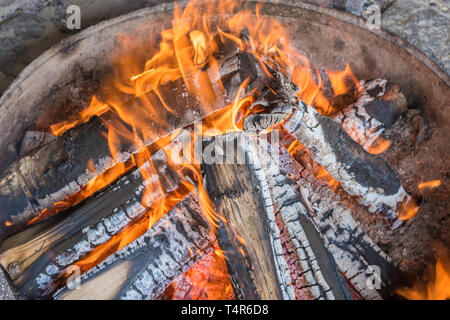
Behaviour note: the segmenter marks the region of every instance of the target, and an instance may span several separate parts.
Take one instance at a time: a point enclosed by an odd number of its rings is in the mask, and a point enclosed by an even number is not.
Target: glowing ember
[[[224,257],[224,255],[216,244],[213,249],[208,253],[187,272],[179,278],[175,280],[165,292],[161,298],[175,300],[230,300],[234,299],[234,295],[227,269]]]
[[[369,146],[368,146],[366,150],[370,153],[373,154],[380,154],[386,151],[390,146],[390,141],[382,138],[380,137],[379,137]]]
[[[293,140],[286,148],[289,153],[294,156],[298,152],[304,153],[308,156],[302,158],[307,160],[301,163],[307,167],[307,169],[314,174],[315,177],[323,181],[329,185],[334,191],[338,191],[337,190],[340,184],[325,168],[317,163],[309,156],[309,151],[297,140]]]

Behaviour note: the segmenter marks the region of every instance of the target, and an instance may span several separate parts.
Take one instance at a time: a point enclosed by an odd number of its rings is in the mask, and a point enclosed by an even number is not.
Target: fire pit
[[[21,295],[36,299],[373,299],[420,296],[421,289],[406,289],[427,265],[434,246],[448,246],[448,189],[447,148],[449,78],[421,53],[382,31],[369,32],[358,18],[335,11],[287,1],[239,4],[223,1],[213,5],[196,2],[180,7],[167,4],[142,10],[99,24],[61,42],[27,67],[1,98],[0,124],[6,133],[0,137],[1,156],[0,202],[0,263]],[[445,261],[436,262],[436,284],[445,276]],[[446,292],[432,290],[428,297],[445,297]],[[422,249],[418,249],[416,236],[423,237]]]

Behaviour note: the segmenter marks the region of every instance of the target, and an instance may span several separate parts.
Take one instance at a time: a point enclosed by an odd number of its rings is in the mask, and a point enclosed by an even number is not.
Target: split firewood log
[[[105,260],[86,273],[81,276],[79,287],[73,290],[73,283],[57,292],[53,298],[62,300],[85,299],[131,299],[135,300],[148,299],[154,299],[159,296],[176,277],[185,272],[197,261],[201,258],[203,254],[214,241],[214,236],[211,232],[209,223],[204,217],[201,211],[196,193],[192,192],[183,199],[143,235],[122,249],[114,253]]]
[[[279,150],[281,166],[288,174],[287,176],[293,181],[310,213],[315,224],[320,231],[322,237],[328,249],[332,254],[340,270],[344,276],[364,299],[377,299],[391,297],[395,288],[406,279],[405,275],[393,262],[367,235],[359,226],[352,216],[351,210],[344,205],[329,185],[316,178],[314,174],[294,160],[282,145]]]
[[[59,280],[65,269],[103,244],[119,233],[129,224],[135,223],[154,206],[173,193],[179,195],[186,194],[188,190],[180,184],[180,178],[173,165],[169,164],[164,152],[160,150],[153,154],[152,158],[140,165],[141,171],[145,166],[145,176],[137,169],[133,170],[122,178],[114,185],[84,204],[27,229],[6,239],[0,247],[0,263],[9,275],[13,284],[21,295],[31,298],[44,298],[50,296],[56,288]]]
[[[238,299],[278,299],[287,298],[283,285],[280,286],[277,275],[280,271],[275,265],[272,244],[274,240],[269,228],[265,212],[265,204],[261,193],[254,187],[258,182],[255,177],[252,168],[245,164],[245,161],[238,161],[237,155],[234,151],[234,141],[232,140],[233,150],[225,150],[234,154],[228,164],[219,164],[223,161],[208,161],[202,164],[202,171],[206,181],[206,188],[211,199],[213,199],[218,209],[217,213],[224,217],[226,222],[220,222],[217,238],[220,246],[227,257],[226,262],[230,275],[235,294]],[[216,148],[218,140],[230,146],[230,142],[220,138],[206,144],[205,149]],[[233,140],[233,137],[226,137]]]
[[[258,151],[258,141],[246,134],[229,135],[226,139],[236,140],[240,163],[212,163],[204,166],[206,187],[214,201],[218,204],[219,212],[224,214],[232,227],[246,246],[240,261],[246,261],[255,290],[259,297],[272,298],[262,293],[268,288],[273,292],[281,291],[283,299],[345,299],[352,298],[335,265],[332,257],[322,243],[319,233],[308,216],[308,212],[302,202],[299,194],[284,173],[277,171],[277,165],[272,162],[268,146],[260,147],[264,152]],[[289,241],[295,244],[297,259],[294,274],[290,271],[281,242],[282,227],[288,230]],[[231,278],[234,279],[232,269],[237,260],[230,260],[228,264]],[[220,245],[223,236],[220,232],[217,236]],[[277,223],[276,216],[281,219],[282,224]],[[234,144],[227,141],[227,147]],[[276,277],[271,270],[276,270]],[[234,152],[227,148],[226,152]]]
[[[313,108],[300,102],[300,109],[295,110],[289,120],[283,125],[285,129],[310,150],[312,159],[324,167],[335,179],[339,181],[343,189],[352,196],[356,196],[361,204],[367,206],[370,212],[383,212],[388,218],[395,219],[397,215],[397,207],[406,199],[410,198],[404,189],[397,175],[382,158],[369,154],[356,142],[333,120],[320,114]]]
[[[244,128],[249,131],[258,132],[275,125],[285,116],[289,115],[289,119],[281,122],[283,127],[311,152],[312,159],[321,165],[338,181],[347,193],[358,198],[359,202],[368,207],[370,212],[382,212],[390,219],[396,219],[399,206],[411,199],[402,186],[400,180],[396,174],[383,159],[365,151],[361,145],[350,137],[340,125],[346,126],[347,122],[338,120],[339,116],[336,121],[319,113],[315,108],[295,99],[297,88],[290,81],[288,76],[276,70],[271,70],[275,76],[269,81],[269,86],[277,89],[276,95],[269,94],[258,97],[254,105],[261,105],[267,107],[267,113],[251,115],[244,120]],[[400,114],[405,106],[403,94],[402,96],[395,87],[385,95],[387,101],[389,96],[395,97],[387,104],[393,114]],[[368,92],[359,100],[363,108],[373,109],[372,104],[382,104],[377,100],[370,100]],[[359,123],[358,114],[353,114],[350,110],[348,122]],[[386,93],[386,83],[382,81],[380,92]],[[368,90],[374,95],[370,88],[377,91],[376,80]],[[385,126],[395,120],[393,115],[390,120],[385,122]],[[366,127],[366,133],[372,131],[373,127]],[[368,100],[374,103],[364,104]]]

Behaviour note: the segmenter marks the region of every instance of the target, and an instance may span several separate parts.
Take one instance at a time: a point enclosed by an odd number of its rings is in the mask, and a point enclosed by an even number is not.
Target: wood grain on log
[[[143,235],[122,249],[113,254],[88,272],[82,275],[80,287],[75,290],[65,287],[55,294],[55,299],[71,300],[78,299],[153,299],[160,295],[173,279],[185,272],[202,256],[202,252],[212,245],[215,236],[211,233],[210,225],[201,212],[196,192],[193,192],[183,199],[151,228]],[[111,284],[111,278],[115,280]]]
[[[237,234],[243,238],[247,249],[246,256],[252,267],[252,276],[255,280],[262,267],[254,265],[260,263],[258,256],[264,251],[266,255],[265,260],[276,272],[278,279],[269,278],[273,282],[277,281],[281,292],[284,299],[296,299],[295,286],[291,285],[298,280],[299,287],[304,290],[303,297],[313,299],[348,299],[350,295],[343,280],[340,275],[332,257],[324,246],[319,233],[312,221],[307,210],[301,201],[301,197],[284,172],[280,171],[275,154],[270,152],[270,146],[263,140],[253,138],[247,134],[232,134],[225,139],[237,140],[237,149],[240,149],[245,158],[244,164],[215,164],[207,167],[206,172],[207,189],[213,189],[212,196],[219,204],[220,210],[226,214],[233,229],[243,230]],[[281,232],[276,220],[276,215],[281,218],[292,242],[294,243],[297,256],[296,265],[299,269],[296,275],[298,279],[292,276],[285,258],[284,249],[281,244]],[[258,279],[252,282],[258,292]],[[263,205],[253,206],[256,198]],[[264,234],[267,239],[261,239],[260,233]],[[248,212],[247,206],[251,207],[253,212]],[[267,253],[271,256],[273,260],[268,260]],[[262,227],[264,231],[257,231]],[[251,187],[251,191],[245,191]],[[246,193],[252,196],[246,197]],[[253,235],[258,232],[258,236]],[[218,237],[220,243],[220,233]],[[232,273],[229,266],[231,277]]]
[[[279,299],[283,297],[278,281],[271,242],[272,241],[261,195],[254,189],[257,182],[246,164],[237,164],[237,158],[234,158],[235,164],[217,164],[203,165],[202,170],[206,178],[206,188],[210,196],[215,202],[218,208],[218,213],[226,218],[227,223],[221,223],[218,233],[219,246],[224,250],[227,257],[227,263],[236,296],[240,299]],[[241,251],[236,250],[241,247]]]

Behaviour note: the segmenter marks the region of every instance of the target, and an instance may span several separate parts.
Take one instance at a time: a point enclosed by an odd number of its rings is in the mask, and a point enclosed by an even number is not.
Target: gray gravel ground
[[[0,267],[0,300],[14,300],[14,296],[6,279],[5,278],[3,271]]]

